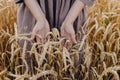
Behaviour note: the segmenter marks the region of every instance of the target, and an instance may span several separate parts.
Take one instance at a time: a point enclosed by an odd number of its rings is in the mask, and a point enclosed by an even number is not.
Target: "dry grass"
[[[73,80],[75,77],[75,73],[79,80],[119,80],[120,78],[120,22],[120,1],[118,0],[97,0],[95,4],[90,8],[89,9],[88,19],[86,22],[84,29],[84,34],[82,42],[78,42],[78,44],[72,46],[72,47],[69,52],[63,45],[62,47],[63,41],[66,45],[68,41],[64,42],[66,40],[61,38],[60,39],[59,32],[55,29],[54,28],[53,32],[47,34],[51,36],[47,43],[43,44],[35,43],[31,42],[33,45],[30,51],[27,51],[26,47],[27,47],[28,42],[30,42],[29,38],[25,36],[30,34],[18,34],[16,28],[18,27],[14,23],[16,20],[16,6],[13,2],[13,0],[1,0],[0,3],[0,80],[24,80],[24,78],[28,78],[32,80],[40,79],[41,80]],[[22,39],[25,40],[24,43],[22,51],[21,50],[17,41]],[[26,52],[28,52],[28,55],[32,58],[28,61],[31,63],[31,67],[29,67],[26,61]],[[80,57],[81,64],[78,65],[80,66],[74,67],[74,65],[75,61],[79,61],[78,60]],[[36,45],[37,46],[41,48],[40,55],[36,49]]]

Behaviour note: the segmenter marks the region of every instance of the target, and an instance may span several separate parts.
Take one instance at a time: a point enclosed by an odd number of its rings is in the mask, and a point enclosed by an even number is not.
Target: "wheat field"
[[[59,32],[55,29],[51,30],[53,31],[47,34],[51,37],[50,38],[45,44],[41,44],[34,42],[35,43],[31,42],[33,44],[31,50],[28,51],[26,48],[29,40],[30,42],[30,38],[25,37],[30,34],[18,34],[16,20],[17,5],[15,4],[13,0],[0,0],[0,80],[54,80],[120,80],[120,0],[96,0],[95,4],[92,7],[88,8],[88,18],[86,22],[76,35],[76,36],[78,43],[72,46],[70,50],[68,51],[62,44],[66,44],[70,42],[68,41],[67,41],[59,36]],[[20,48],[19,43],[18,45],[19,40],[24,40],[24,42],[23,49]],[[30,66],[27,64],[26,59],[26,52],[29,54],[27,54],[30,58]],[[80,42],[78,38],[81,36],[82,33],[84,35],[81,41]],[[40,53],[36,48],[38,45],[41,49]]]

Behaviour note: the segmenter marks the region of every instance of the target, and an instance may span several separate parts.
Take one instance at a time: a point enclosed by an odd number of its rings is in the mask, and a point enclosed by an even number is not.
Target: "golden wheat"
[[[89,9],[88,18],[86,22],[77,35],[77,39],[81,36],[80,34],[82,31],[84,35],[81,42],[78,39],[78,44],[72,46],[70,50],[68,51],[64,46],[63,48],[63,44],[67,44],[70,42],[60,37],[59,32],[55,29],[51,32],[46,35],[50,37],[46,43],[44,44],[33,42],[26,36],[31,34],[18,34],[17,27],[15,23],[16,19],[16,13],[17,7],[14,3],[13,0],[1,0],[0,3],[0,80],[23,80],[27,78],[31,80],[38,80],[36,79],[45,80],[72,80],[76,77],[80,80],[88,80],[86,79],[93,80],[119,80],[120,78],[120,22],[120,1],[118,0],[96,0],[95,4],[90,8],[87,9]],[[19,46],[18,41],[20,40],[24,40],[23,50]],[[26,59],[26,52],[30,54],[27,55],[32,59],[29,60],[30,64],[30,65],[27,64]],[[28,42],[32,43],[31,50],[28,51],[27,48]],[[37,51],[36,47],[40,48],[41,50],[42,51]],[[79,64],[76,68],[75,64],[78,64],[79,60],[80,62]]]

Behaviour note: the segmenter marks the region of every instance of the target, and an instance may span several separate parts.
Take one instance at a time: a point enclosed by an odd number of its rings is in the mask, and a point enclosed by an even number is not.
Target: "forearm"
[[[45,18],[45,16],[40,7],[37,1],[38,0],[24,0],[25,3],[28,8],[36,20],[37,21],[41,21],[41,19]]]
[[[84,5],[80,0],[76,0],[72,6],[66,17],[64,22],[68,23],[73,24],[76,19],[77,18],[84,7]]]

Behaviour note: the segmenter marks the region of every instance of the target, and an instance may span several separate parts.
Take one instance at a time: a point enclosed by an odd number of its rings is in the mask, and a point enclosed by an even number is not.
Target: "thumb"
[[[31,35],[31,40],[34,40],[36,35],[37,34],[33,31]]]
[[[75,38],[75,34],[71,34],[71,40],[73,43],[77,43],[76,39]]]

